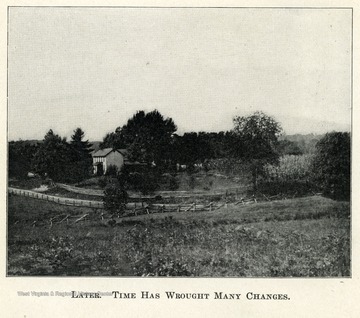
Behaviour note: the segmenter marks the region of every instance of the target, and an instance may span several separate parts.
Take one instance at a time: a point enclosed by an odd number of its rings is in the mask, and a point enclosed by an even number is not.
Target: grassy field
[[[116,223],[108,223],[101,220],[100,211],[83,208],[76,209],[34,199],[15,196],[8,196],[8,276],[62,276],[205,276],[220,277],[333,277],[350,275],[350,234],[349,203],[335,201],[318,196],[240,206],[209,212],[190,212],[146,215],[118,219]],[[50,224],[49,220],[52,216],[71,214],[75,216],[90,213],[88,220],[75,223],[74,221]]]
[[[184,172],[178,172],[174,174],[177,186],[174,190],[181,191],[204,191],[223,190],[227,188],[245,186],[249,186],[249,178],[246,174],[242,174],[240,178],[236,181],[226,176],[215,171],[208,171],[210,172],[200,171],[191,173]],[[76,184],[75,185],[79,187],[93,189],[102,189],[99,185],[99,180],[102,177],[94,177]],[[159,178],[159,186],[158,191],[165,191],[169,190],[169,180],[170,174],[164,174],[160,180]]]

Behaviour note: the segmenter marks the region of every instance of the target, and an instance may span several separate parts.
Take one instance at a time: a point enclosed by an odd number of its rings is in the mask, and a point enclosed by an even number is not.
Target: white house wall
[[[103,164],[103,169],[105,172],[105,159],[107,158],[103,157],[93,157],[93,170],[94,174],[97,174],[97,164],[100,162],[104,163]]]
[[[95,175],[97,172],[97,163],[102,162],[103,164],[103,168],[104,174],[106,173],[107,169],[110,165],[114,165],[115,166],[119,169],[124,165],[124,159],[123,155],[116,151],[112,151],[105,157],[93,157],[93,161],[94,173]]]
[[[105,159],[106,159],[105,163],[104,172],[105,173],[107,169],[110,165],[114,165],[115,166],[119,169],[124,165],[124,159],[123,155],[116,151],[113,151],[107,155]]]

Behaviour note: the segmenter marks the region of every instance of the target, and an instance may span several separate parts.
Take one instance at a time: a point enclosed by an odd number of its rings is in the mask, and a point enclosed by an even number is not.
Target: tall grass
[[[54,206],[49,203],[22,197],[10,196],[9,200],[8,221],[8,275],[21,276],[62,276],[164,276],[269,277],[330,277],[350,275],[350,235],[349,204],[319,197],[313,197],[266,203],[202,213],[180,213],[139,216],[135,218],[127,218],[118,223],[108,224],[101,222],[99,216],[94,215],[87,221],[49,224],[48,219],[55,214],[68,213],[69,207]]]
[[[314,156],[309,154],[307,155],[287,155],[280,157],[278,165],[271,165],[269,164],[265,166],[265,180],[269,182],[278,182],[301,181],[310,181],[311,167],[312,160]]]
[[[305,195],[317,190],[317,186],[313,183],[312,179],[311,164],[312,166],[313,155],[308,154],[306,155],[286,155],[281,157],[278,164],[265,165],[263,178],[260,184],[259,189],[264,193],[275,195],[275,194],[284,193],[290,195]]]

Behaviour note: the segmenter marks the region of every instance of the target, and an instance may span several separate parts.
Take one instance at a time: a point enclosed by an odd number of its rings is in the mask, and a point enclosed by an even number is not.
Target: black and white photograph
[[[34,277],[251,278],[352,278],[351,183],[353,80],[353,9],[345,7],[112,7],[78,7],[10,6],[7,11],[7,153],[6,277]]]

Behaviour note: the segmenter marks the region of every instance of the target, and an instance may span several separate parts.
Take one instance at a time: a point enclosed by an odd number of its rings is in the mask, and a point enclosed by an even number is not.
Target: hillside
[[[350,276],[350,234],[349,203],[334,201],[320,197],[312,197],[263,203],[229,209],[224,208],[213,212],[193,212],[156,214],[117,219],[115,223],[104,222],[99,211],[83,208],[77,209],[24,197],[10,196],[8,215],[8,276],[30,276],[34,275],[47,276],[159,276],[244,277],[332,277]],[[90,214],[88,218],[78,221],[84,213]],[[72,214],[70,219],[63,221],[66,214]],[[52,217],[61,215],[56,220]]]

